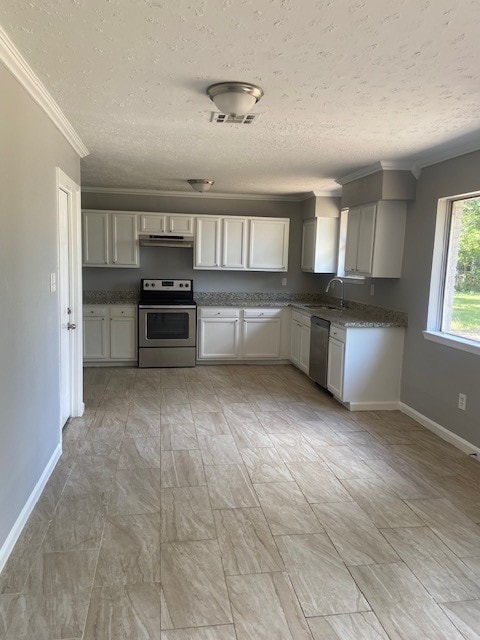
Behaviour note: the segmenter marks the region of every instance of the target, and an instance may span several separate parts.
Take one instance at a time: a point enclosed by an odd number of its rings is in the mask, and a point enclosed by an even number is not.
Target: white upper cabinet
[[[160,234],[164,234],[166,229],[166,216],[158,214],[142,214],[140,217],[140,233],[147,233],[156,235]]]
[[[179,215],[168,215],[168,232],[173,234],[184,235],[193,235],[194,224],[193,220],[193,216]]]
[[[114,265],[123,266],[139,266],[137,235],[138,237],[137,224],[138,217],[136,214],[120,213],[111,213],[112,244],[112,261]]]
[[[339,221],[339,217],[317,217],[303,221],[302,249],[301,270],[313,273],[335,273],[337,269],[338,251],[338,243]]]
[[[140,216],[140,232],[158,235],[193,235],[194,229],[194,217],[190,215],[179,214],[143,213]]]
[[[401,274],[406,218],[406,203],[394,201],[380,201],[376,203],[350,209],[348,216],[348,220],[345,259],[345,271],[352,274],[386,278],[400,278]]]
[[[202,269],[216,269],[220,268],[220,244],[221,218],[212,216],[196,217],[195,249],[194,256],[194,267]]]
[[[288,265],[289,231],[289,219],[250,218],[249,227],[249,247],[248,268],[252,270],[265,271],[287,271]]]
[[[246,218],[226,216],[219,217],[211,216],[197,216],[196,220],[194,268],[199,269],[232,270],[286,271],[288,266],[289,224],[289,219],[267,218]]]
[[[84,266],[117,267],[139,267],[138,232],[137,226],[139,216],[135,213],[93,211],[83,211],[83,262]]]
[[[247,218],[224,217],[222,221],[222,260],[221,267],[228,269],[246,269],[247,240]]]
[[[345,248],[345,272],[355,272],[357,267],[358,244],[360,224],[361,210],[359,209],[350,209],[348,213],[348,219],[347,234]]]
[[[83,249],[83,264],[90,266],[105,266],[109,264],[109,213],[83,212],[83,227],[82,231]]]

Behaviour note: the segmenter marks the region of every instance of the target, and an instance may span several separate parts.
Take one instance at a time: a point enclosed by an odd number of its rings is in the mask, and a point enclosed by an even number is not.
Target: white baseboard
[[[0,550],[0,573],[7,561],[28,519],[40,496],[62,453],[62,444],[59,443],[52,455],[33,490],[27,500],[24,506]]]
[[[347,407],[350,411],[373,411],[377,410],[379,411],[383,410],[390,411],[395,410],[399,410],[401,404],[397,401],[388,401],[384,402],[355,402],[345,403]]]
[[[412,418],[443,439],[467,454],[476,453],[480,455],[480,448],[474,445],[446,428],[427,417],[406,404],[401,402],[399,407],[401,411]]]

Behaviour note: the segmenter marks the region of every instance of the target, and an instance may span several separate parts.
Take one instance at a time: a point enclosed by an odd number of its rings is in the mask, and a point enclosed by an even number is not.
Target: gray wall
[[[470,193],[480,189],[480,151],[459,157],[424,169],[418,182],[416,201],[411,205],[408,217],[402,280],[395,285],[399,303],[409,313],[409,326],[406,337],[402,383],[402,400],[423,414],[480,447],[480,356],[475,355],[425,340],[422,333],[426,326],[437,207],[440,198]],[[457,408],[458,392],[467,393],[467,411],[462,411]]]
[[[50,120],[9,72],[0,63],[0,297],[1,303],[0,328],[0,534],[1,547],[59,442],[59,332],[57,296],[49,292],[49,274],[57,270],[56,214],[56,165],[60,166],[77,183],[81,179],[79,158]]]
[[[302,202],[296,202],[210,198],[206,195],[194,197],[131,195],[92,193],[84,192],[82,196],[82,209],[102,209],[222,215],[252,215],[290,218],[289,273],[231,272],[193,270],[193,249],[185,249],[140,247],[140,269],[83,268],[84,290],[137,290],[141,278],[166,277],[193,278],[196,291],[278,292],[319,292],[320,275],[301,273],[300,266],[302,231]],[[287,276],[287,287],[282,286],[281,279]]]

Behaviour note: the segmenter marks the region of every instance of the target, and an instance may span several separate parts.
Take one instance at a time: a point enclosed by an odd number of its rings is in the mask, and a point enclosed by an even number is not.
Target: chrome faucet
[[[340,304],[339,302],[340,309],[344,309],[344,280],[339,277],[333,277],[328,283],[325,292],[328,293],[331,287],[334,283],[340,283],[341,285],[341,291]]]

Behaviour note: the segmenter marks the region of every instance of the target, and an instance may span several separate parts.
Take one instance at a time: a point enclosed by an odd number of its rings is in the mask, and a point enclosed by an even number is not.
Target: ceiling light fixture
[[[263,90],[259,87],[250,83],[236,82],[224,82],[211,85],[206,90],[207,94],[217,107],[221,113],[233,116],[243,115],[249,112],[264,94]]]
[[[193,189],[201,193],[208,191],[213,185],[215,181],[208,179],[188,179],[188,182]]]

